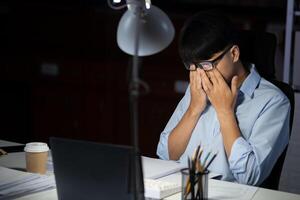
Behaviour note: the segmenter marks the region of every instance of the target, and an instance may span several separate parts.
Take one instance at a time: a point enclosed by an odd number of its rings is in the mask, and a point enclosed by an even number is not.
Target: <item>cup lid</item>
[[[47,144],[46,143],[38,142],[30,142],[32,143],[27,143],[24,149],[25,152],[31,152],[35,153],[49,151],[49,148]]]

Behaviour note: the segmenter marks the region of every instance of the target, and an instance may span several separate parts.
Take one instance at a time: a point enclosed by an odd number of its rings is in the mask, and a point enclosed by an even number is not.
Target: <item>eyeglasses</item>
[[[219,62],[230,49],[231,49],[232,45],[230,46],[229,46],[225,49],[223,53],[222,53],[214,59],[210,61],[203,61],[196,63],[184,63],[185,66],[187,70],[191,71],[195,71],[198,68],[202,69],[206,71],[207,71],[211,70],[217,66]],[[194,64],[195,66],[195,68],[193,69],[191,69],[191,64]]]

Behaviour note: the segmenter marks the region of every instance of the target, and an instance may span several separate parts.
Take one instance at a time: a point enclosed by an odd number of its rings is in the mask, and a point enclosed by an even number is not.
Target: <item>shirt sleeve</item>
[[[238,182],[241,183],[251,185],[260,185],[270,173],[277,160],[285,148],[288,143],[289,137],[290,104],[288,99],[282,95],[277,95],[270,100],[264,108],[254,124],[250,137],[246,140],[242,137],[240,137],[234,142],[229,159],[229,165],[233,175]]]
[[[169,160],[168,143],[168,138],[170,133],[177,125],[186,111],[188,107],[190,100],[190,87],[188,87],[186,91],[184,96],[178,104],[176,108],[168,122],[165,128],[162,133],[161,133],[159,142],[157,148],[157,154],[160,159]]]

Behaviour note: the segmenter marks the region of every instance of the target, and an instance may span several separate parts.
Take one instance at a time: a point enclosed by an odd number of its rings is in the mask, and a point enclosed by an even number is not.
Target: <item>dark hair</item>
[[[183,27],[180,34],[179,41],[179,53],[184,63],[190,64],[201,60],[205,60],[209,59],[216,53],[220,52],[229,45],[236,43],[236,33],[231,22],[227,17],[215,12],[209,11],[202,11],[195,15],[186,22]]]

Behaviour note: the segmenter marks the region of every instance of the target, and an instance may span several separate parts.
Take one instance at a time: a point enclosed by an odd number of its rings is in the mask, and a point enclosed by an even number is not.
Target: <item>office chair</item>
[[[275,79],[275,53],[277,40],[275,35],[271,33],[264,32],[260,32],[248,31],[244,30],[239,32],[239,45],[241,53],[241,58],[242,62],[247,62],[254,63],[259,74],[266,79],[278,87],[288,98],[290,102],[291,107],[290,120],[290,129],[289,136],[291,136],[291,132],[292,128],[294,112],[294,92],[291,86],[285,83]],[[287,146],[276,162],[270,174],[264,181],[260,186],[265,188],[278,190],[280,177],[284,162],[287,149]]]

